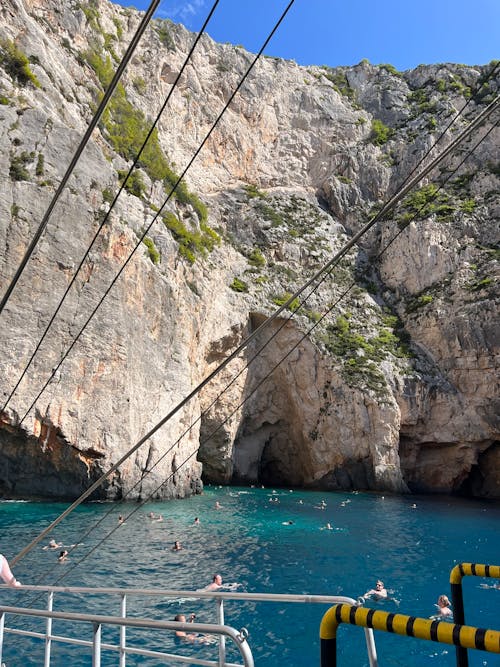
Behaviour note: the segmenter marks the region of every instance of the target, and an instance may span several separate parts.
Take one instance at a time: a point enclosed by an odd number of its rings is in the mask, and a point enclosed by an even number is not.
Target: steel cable
[[[255,65],[257,61],[296,0],[290,0],[270,33],[220,113],[202,142],[178,179],[170,193],[159,210],[114,278],[73,341],[57,365],[53,370],[49,378],[21,420],[18,425],[22,423],[27,415],[59,369],[61,365],[71,351],[113,286],[121,275],[152,226],[180,183],[209,138],[225,112]],[[141,439],[141,442],[130,450],[115,464],[88,489],[62,514],[57,523],[88,497],[92,492],[134,452],[146,441]],[[12,562],[14,564],[27,553],[52,529],[53,525],[45,530],[40,535],[14,558]],[[181,408],[177,407],[175,413]],[[159,425],[154,431],[161,427]]]
[[[185,59],[171,87],[167,96],[145,138],[134,160],[122,182],[107,211],[85,252],[71,280],[65,290],[39,341],[24,368],[14,387],[7,398],[0,412],[4,412],[6,408],[26,374],[35,357],[47,335],[50,328],[57,316],[66,298],[98,238],[117,202],[119,197],[127,185],[128,179],[140,160],[140,158],[152,135],[182,76],[186,67],[190,61],[193,53],[207,26],[220,0],[216,0],[205,20],[203,25]]]
[[[125,69],[133,54],[142,35],[147,27],[160,0],[153,0],[146,12],[131,42],[116,71],[114,76],[99,105],[57,189],[41,222],[14,276],[11,280],[0,302],[0,316],[8,300],[47,225],[50,215],[70,177],[100,118]]]
[[[116,464],[91,487],[83,495],[79,500],[78,504],[90,495],[104,480],[108,476],[118,468],[120,464],[140,446],[169,419],[196,393],[218,372],[245,347],[246,347],[251,340],[260,333],[261,326],[234,351],[230,357],[222,364],[200,385],[182,402],[165,418],[158,423],[156,427],[137,443],[135,447],[128,451],[126,455]],[[398,197],[394,196],[372,220],[354,237],[356,241],[372,226],[396,204],[408,191],[414,184],[420,180],[443,159],[450,151],[450,147],[448,147],[444,153],[435,160],[424,170],[423,174],[419,175],[417,180],[411,179],[410,183],[405,187]],[[274,319],[276,319],[279,315],[292,301],[303,293],[305,289],[311,285],[313,280],[318,278],[323,272],[334,266],[333,263],[343,257],[354,244],[353,239],[349,244],[318,272],[310,281],[287,300],[276,312],[273,316],[266,321],[267,324]],[[484,121],[490,113],[492,113],[498,102],[498,97],[494,102],[490,104],[486,110],[467,128],[461,134],[450,146],[455,146],[458,143],[471,133],[479,123]],[[179,179],[176,185],[177,186],[194,160],[197,154],[209,137],[209,133],[193,158]],[[290,7],[294,3],[291,2],[279,21],[274,30],[276,30],[279,24]],[[74,503],[65,514],[61,515],[61,519],[69,513],[76,506]],[[259,54],[263,51],[274,31],[272,32]],[[219,116],[216,122],[218,122],[228,105],[226,106]],[[44,532],[35,543],[41,540],[46,533]],[[241,81],[233,96],[242,85]],[[52,529],[57,524],[53,524],[48,528]],[[250,67],[244,78],[247,76],[251,68]],[[17,561],[21,556],[20,554],[16,557]],[[252,68],[256,60],[255,59],[251,66]],[[116,280],[120,274],[120,272],[115,279]],[[112,283],[109,290],[114,283]],[[23,556],[25,554],[21,552]]]
[[[169,481],[177,471],[181,468],[198,452],[199,448],[211,439],[246,402],[251,398],[262,385],[289,356],[296,349],[342,300],[356,284],[354,280],[336,299],[315,323],[304,333],[294,345],[253,388],[228,416],[218,425],[183,462],[176,467],[176,471],[167,476],[145,499],[141,500],[137,507],[125,517],[127,519],[134,515],[145,504],[150,501],[163,485]],[[310,294],[300,304],[297,309],[284,319],[279,328],[240,371],[203,412],[179,437],[146,472],[147,475],[152,471],[192,428],[211,408],[234,382],[249,366],[262,351],[300,309],[309,298]],[[456,167],[450,171],[444,181],[434,193],[433,198],[437,197],[438,193],[492,131],[498,125],[497,121],[474,146]],[[81,559],[56,581],[55,586],[68,573],[77,567],[111,536],[119,526],[117,525],[103,538]],[[391,238],[374,259],[378,260],[388,248],[393,243],[413,220],[409,220],[402,225],[396,234]],[[115,512],[116,508],[112,508],[80,538],[79,543],[99,526],[111,513]],[[415,217],[424,209],[424,203],[415,213]],[[144,475],[132,488],[130,492],[143,481]],[[315,289],[325,280],[323,278]],[[329,270],[333,270],[333,265]]]

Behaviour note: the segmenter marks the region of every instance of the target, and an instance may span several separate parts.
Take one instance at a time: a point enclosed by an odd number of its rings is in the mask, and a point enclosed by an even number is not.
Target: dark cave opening
[[[473,498],[483,498],[500,499],[500,441],[494,441],[488,448],[479,455],[477,463],[473,465],[468,475],[456,491],[456,495]]]

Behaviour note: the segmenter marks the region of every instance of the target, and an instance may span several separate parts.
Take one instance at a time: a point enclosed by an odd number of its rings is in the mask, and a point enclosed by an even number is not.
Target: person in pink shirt
[[[21,582],[17,581],[11,570],[8,562],[6,558],[0,553],[0,575],[4,582],[10,586],[14,587],[21,586]]]

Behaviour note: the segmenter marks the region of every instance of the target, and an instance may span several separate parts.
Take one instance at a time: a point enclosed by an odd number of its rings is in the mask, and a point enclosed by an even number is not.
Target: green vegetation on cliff
[[[101,127],[106,138],[110,143],[114,150],[127,160],[135,160],[150,131],[151,124],[140,110],[136,109],[127,97],[125,89],[122,84],[118,85],[101,120]],[[206,206],[197,195],[189,191],[184,181],[179,182],[179,177],[170,166],[160,146],[157,128],[154,127],[142,152],[138,163],[153,181],[162,181],[168,195],[176,187],[173,195],[182,203],[192,206],[201,222],[206,224],[208,217],[208,211]],[[109,55],[104,58],[101,54],[94,50],[86,53],[85,58],[96,74],[104,89],[108,86],[113,76],[113,66]]]
[[[30,83],[37,88],[41,86],[37,78],[31,70],[28,57],[17,47],[13,41],[5,39],[0,39],[0,64],[10,76],[23,86]]]
[[[407,336],[399,319],[392,315],[382,315],[377,332],[369,334],[363,332],[364,325],[360,321],[356,321],[350,313],[337,317],[335,323],[327,325],[325,332],[320,337],[328,351],[336,357],[342,360],[343,374],[346,381],[349,385],[372,390],[376,393],[385,393],[387,389],[386,379],[379,365],[391,355],[403,359],[413,356],[406,344]]]
[[[168,228],[179,245],[179,253],[192,264],[196,261],[196,255],[206,256],[207,252],[211,252],[220,242],[220,236],[206,224],[200,222],[200,230],[190,230],[171,212],[169,211],[162,216],[162,220],[167,230]]]

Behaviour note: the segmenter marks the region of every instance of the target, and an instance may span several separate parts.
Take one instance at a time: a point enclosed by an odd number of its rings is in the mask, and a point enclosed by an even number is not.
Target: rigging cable
[[[290,349],[256,385],[222,422],[215,427],[211,432],[199,445],[201,446],[210,440],[228,421],[256,392],[262,385],[274,372],[310,334],[332,311],[357,283],[353,281],[337,298],[322,315],[320,319],[309,328]],[[144,506],[154,495],[160,491],[161,487],[171,479],[179,469],[183,467],[198,451],[198,447],[176,467],[176,471],[171,473],[150,493],[148,497],[140,501],[136,507],[124,517],[124,521],[130,518]],[[72,567],[58,578],[54,585],[58,583],[71,571],[77,567],[93,553],[118,529],[119,524],[117,524]],[[476,149],[497,126],[498,121],[481,138],[462,160],[450,173],[434,194],[434,199],[444,185],[458,170]],[[386,244],[374,259],[379,259],[390,246],[410,224],[413,220],[408,220]],[[170,452],[200,418],[199,417],[155,463],[153,468]],[[96,523],[93,528],[97,527],[115,508],[108,511],[103,518]],[[414,215],[416,215],[426,207],[424,202]],[[293,312],[284,324],[294,316]],[[91,532],[87,531],[82,539]],[[243,368],[239,374],[243,372]]]
[[[295,0],[291,0],[276,24],[233,92],[216,119],[205,137],[197,149],[160,208],[157,212],[148,226],[144,229],[143,233],[122,266],[109,285],[100,299],[56,366],[52,370],[47,380],[21,419],[15,424],[19,427],[22,424],[27,416],[49,384],[75,345],[102,304],[114,285],[120,277],[151,228],[172,196],[187,172],[205,145],[227,109],[253,68],[257,61],[288,12]],[[278,312],[280,312],[289,304],[285,302]]]
[[[115,206],[118,199],[125,187],[132,172],[137,165],[143,152],[161,117],[173,93],[176,88],[183,73],[190,60],[193,53],[207,26],[220,0],[215,1],[205,21],[181,67],[162,106],[159,111],[136,156],[111,203],[109,208],[95,233],[76,270],[71,280],[65,290],[39,341],[24,368],[14,387],[7,398],[0,412],[4,412],[6,408],[26,374],[29,368],[47,335],[50,328],[57,316],[82,267],[89,255],[96,241],[107,222],[111,213]]]
[[[159,6],[160,0],[152,0],[131,42],[116,71],[114,76],[99,105],[56,191],[53,196],[48,208],[14,276],[11,280],[0,302],[0,315],[32,254],[47,224],[53,209],[59,198],[94,130],[107,104],[136,48],[138,43],[149,23],[155,10]]]
[[[107,220],[127,182],[133,170],[136,166],[145,147],[172,95],[189,60],[217,5],[219,0],[217,0],[212,8],[182,66],[162,107],[156,117],[137,155],[124,179],[107,212],[78,266],[72,279],[68,285],[44,331],[36,347],[12,390],[6,400],[0,412],[5,410],[24,377],[43,342],[50,328],[61,308],[66,297],[75,281],[77,276]],[[493,77],[500,65],[500,61],[494,64],[490,72],[479,81],[475,92],[468,99],[462,108],[458,111],[431,146],[413,168],[399,187],[402,187],[417,170],[427,157],[443,138],[449,129],[465,111],[482,87]],[[57,368],[49,378],[48,384],[57,371]],[[21,422],[26,418],[26,413]],[[41,390],[43,392],[47,385]],[[35,401],[40,397],[40,393]],[[28,411],[33,407],[33,404]]]
[[[169,195],[145,231],[119,271],[106,290],[104,294],[67,350],[52,372],[49,378],[19,423],[23,421],[58,370],[63,362],[70,352],[111,289],[123,272],[132,257],[174,192],[215,129],[227,109],[253,68],[257,61],[296,0],[290,0],[259,51],[253,60],[237,86],[229,98],[202,142],[178,179]],[[97,486],[92,485],[84,494],[63,513],[64,517],[68,514],[85,499],[136,450],[144,443],[140,443],[130,450],[120,461],[99,478]],[[37,544],[47,534],[43,531],[37,538],[18,554],[12,562],[14,564]],[[180,403],[175,410],[174,414],[181,408]],[[183,405],[192,397],[192,394],[189,398],[181,404]],[[283,305],[279,312],[285,307]]]
[[[111,282],[72,342],[57,364],[52,370],[48,379],[22,418],[16,425],[20,426],[59,369],[62,364],[73,348],[112,288],[119,278],[154,224],[191,166],[205,145],[232,101],[250,73],[254,66],[293,4],[295,0],[290,1],[272,30],[235,89],[224,106],[205,137],[197,149],[160,208],[155,215],[150,223],[146,228],[122,266]]]
[[[257,60],[273,34],[272,32],[252,63],[200,145],[177,181],[173,189],[139,239],[135,246],[93,310],[57,364],[52,370],[47,380],[17,425],[22,424],[73,348],[110,291],[121,275],[167,203],[178,185],[198,155]],[[354,235],[346,246],[344,254],[354,246],[360,238],[380,220],[425,176],[435,167],[435,160],[425,168],[421,174],[409,179],[406,184],[394,195],[390,199],[372,219]],[[495,109],[499,100],[498,95],[475,120],[471,122],[443,152],[438,158],[438,162],[445,158],[457,143],[461,141],[488,117]],[[336,261],[336,256],[320,269],[317,273],[296,292],[289,297],[261,326],[266,326],[277,317],[312,283],[328,268],[331,262]],[[260,326],[242,345],[241,349],[260,331]],[[291,1],[280,20],[280,22],[294,1]],[[192,391],[185,400],[186,403],[194,395]],[[205,385],[201,383],[194,391],[195,393]],[[235,353],[240,352],[239,347]],[[274,29],[278,28],[279,22]],[[230,356],[227,361],[231,360]]]
[[[357,284],[354,280],[349,287],[343,292],[314,325],[307,330],[288,353],[279,360],[276,364],[233,411],[200,443],[200,447],[210,440],[244,404],[272,374],[280,364],[284,361],[349,292]],[[435,199],[443,187],[460,168],[498,124],[498,120],[473,147],[457,166],[449,172],[447,176],[434,193],[431,200]],[[81,559],[58,578],[53,585],[58,583],[83,562],[113,534],[118,526],[116,526]],[[421,207],[415,212],[412,220],[405,221],[396,234],[385,245],[375,258],[378,260],[392,243],[397,239],[415,218],[424,209],[426,204],[422,203]],[[161,461],[180,441],[202,417],[201,414],[153,465],[146,474],[156,467]],[[260,354],[261,348],[219,395],[202,414],[206,414],[220,397],[254,360]],[[176,472],[169,475],[147,498],[141,501],[140,505],[127,515],[126,520],[134,514],[160,490],[162,485],[169,481]],[[111,508],[92,526],[80,538],[79,543],[98,527],[115,509]],[[308,297],[306,297],[299,306],[281,325],[278,330],[279,332],[294,315],[304,304]],[[177,467],[176,471],[187,463],[199,449],[199,447]],[[142,482],[144,475],[129,491],[126,495]],[[32,605],[42,596],[38,596],[27,603]],[[271,341],[267,341],[263,347],[267,346]],[[277,334],[273,334],[272,339]],[[120,502],[124,501],[123,497]]]
[[[86,499],[113,472],[133,453],[171,418],[182,407],[244,348],[250,340],[256,337],[263,328],[262,324],[223,362],[164,418],[159,422],[144,436],[116,463],[85,491],[80,497],[43,531],[12,560],[13,565],[17,562],[37,544],[74,509]],[[427,166],[419,176],[410,180],[418,182],[431,170],[436,166],[478,126],[480,117],[482,123],[493,112],[498,104],[498,97],[479,115],[479,118],[472,122],[444,151]],[[322,270],[319,275],[328,268],[333,268],[334,259],[341,259],[352,246],[351,240]],[[383,207],[382,212],[390,210],[389,203],[393,201],[392,209],[401,198],[401,194],[396,195]],[[311,283],[312,279],[288,300],[290,302],[302,294]],[[366,231],[371,225],[371,221],[362,228]],[[318,321],[305,335],[314,329],[320,323]],[[198,451],[198,447],[193,453],[182,465]],[[402,189],[407,193],[409,185]],[[154,492],[158,491],[165,482],[160,485]],[[332,310],[329,309],[322,319]],[[283,305],[277,312],[282,312]],[[276,319],[276,312],[271,319]],[[355,236],[359,238],[359,233]],[[270,318],[265,322],[270,322]]]
[[[184,398],[163,421],[161,425],[167,421],[182,407],[219,372],[264,328],[272,322],[324,272],[335,262],[346,254],[357,242],[360,238],[380,220],[421,180],[454,149],[456,145],[483,123],[496,109],[500,99],[498,95],[444,150],[440,155],[436,158],[419,174],[410,179],[383,207],[370,221],[355,234],[342,250],[317,272],[300,288],[285,301],[277,310],[237,347],[229,357],[223,362],[203,381]],[[17,425],[21,425],[81,336],[111,289],[125,269],[133,255],[157,218],[161,209],[147,228],[113,280],[58,363],[53,369],[49,377]],[[202,147],[213,130],[221,115],[220,115],[202,143]],[[194,156],[176,184],[178,184],[193,161]],[[141,445],[136,445],[125,457],[134,452]],[[168,197],[162,207],[167,203]],[[113,472],[115,467],[108,472]],[[195,155],[199,153],[200,147]]]
[[[215,10],[219,0],[217,0],[211,10],[181,69],[174,82],[173,86],[142,145],[137,156],[129,170],[109,208],[90,245],[84,255],[71,281],[67,287],[55,311],[45,329],[42,336],[0,412],[4,411],[25,375],[35,356],[42,344],[80,270],[116,203],[140,157],[170,98],[192,54],[201,35]],[[500,62],[496,62],[489,73],[480,79],[475,93],[471,95],[464,105],[443,130],[437,139],[413,168],[399,187],[403,187],[445,135],[448,130],[458,119],[463,113],[482,87],[491,79],[500,66]],[[28,409],[18,425],[22,423],[52,379],[97,310],[113,285],[120,275],[120,271],[113,281],[70,347],[52,372],[42,389]],[[203,142],[177,182],[171,192],[135,247],[121,270],[123,270],[128,261],[149,231],[182,179],[203,146]],[[373,224],[384,218],[383,210],[374,218]],[[256,60],[265,47],[266,43],[257,56]],[[247,72],[248,73],[255,63],[254,61]],[[229,98],[228,106],[233,98]],[[283,308],[288,307],[285,302]],[[226,106],[221,114],[225,112]]]

